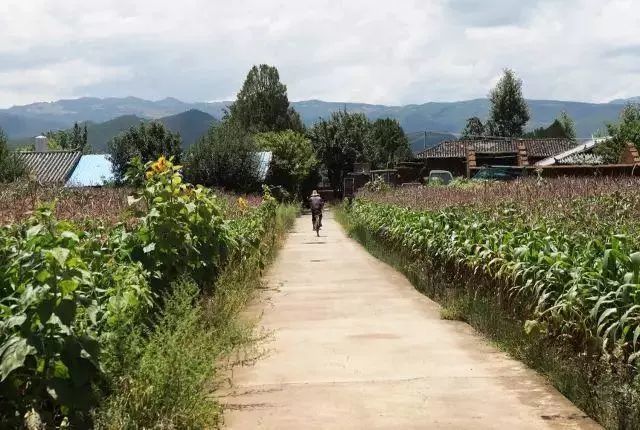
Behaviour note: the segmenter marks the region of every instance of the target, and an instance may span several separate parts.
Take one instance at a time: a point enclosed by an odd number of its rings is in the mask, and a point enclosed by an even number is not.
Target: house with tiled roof
[[[542,160],[567,151],[578,145],[574,140],[553,138],[553,139],[498,138],[483,138],[481,139],[465,139],[453,141],[445,141],[435,146],[418,153],[417,157],[425,160],[428,170],[441,169],[450,171],[455,175],[470,175],[470,170],[478,167],[489,166],[531,166]]]
[[[71,176],[82,156],[81,151],[40,151],[18,152],[18,157],[23,161],[30,176],[39,183],[46,184],[55,184],[64,185]]]

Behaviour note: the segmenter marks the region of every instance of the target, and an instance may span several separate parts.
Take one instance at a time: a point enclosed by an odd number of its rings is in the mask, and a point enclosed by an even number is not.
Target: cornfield
[[[534,331],[569,343],[581,353],[598,355],[606,360],[627,366],[634,372],[640,364],[640,234],[637,218],[640,213],[640,182],[636,179],[580,178],[545,181],[528,180],[514,183],[490,184],[462,187],[432,187],[376,193],[364,192],[354,203],[349,212],[350,221],[391,246],[424,260],[435,262],[449,271],[492,280],[489,293],[508,303],[523,321],[526,332]],[[487,282],[479,282],[477,287],[486,289]]]

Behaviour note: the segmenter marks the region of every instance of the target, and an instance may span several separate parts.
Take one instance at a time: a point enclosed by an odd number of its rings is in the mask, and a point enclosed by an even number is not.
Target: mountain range
[[[214,119],[222,116],[231,101],[187,103],[174,98],[151,101],[134,97],[118,98],[95,98],[88,97],[50,102],[42,102],[0,110],[0,126],[12,141],[22,140],[50,130],[70,128],[74,122],[88,122],[89,138],[95,150],[106,148],[106,142],[117,132],[126,129],[142,120],[160,119],[173,131],[180,131],[187,146],[201,136]],[[353,112],[361,112],[371,119],[390,117],[398,119],[403,128],[418,145],[439,139],[432,136],[441,134],[447,138],[462,130],[468,117],[477,116],[483,119],[488,116],[489,102],[486,98],[452,102],[433,102],[400,106],[392,106],[357,103],[328,102],[317,100],[292,102],[293,107],[299,112],[305,124],[310,125],[320,118],[327,118],[332,112],[343,109]],[[527,100],[532,117],[527,125],[528,129],[547,126],[564,110],[574,119],[578,137],[590,137],[592,133],[602,129],[606,122],[616,121],[625,103],[640,101],[640,96],[628,99],[619,99],[606,103],[587,103],[571,101],[539,100]],[[428,131],[426,139],[422,136],[424,131]]]
[[[193,144],[208,131],[207,130],[217,121],[213,116],[195,109],[192,109],[181,113],[160,118],[155,119],[164,124],[170,131],[180,134],[184,147],[187,148]],[[90,146],[93,152],[100,153],[107,152],[109,142],[112,138],[125,131],[151,119],[135,115],[123,115],[104,122],[98,123],[90,121],[80,122],[81,126],[87,125],[88,146]],[[13,147],[17,147],[26,146],[33,143],[33,137],[20,137],[18,138],[10,136],[9,145]],[[58,127],[64,129],[67,127]]]

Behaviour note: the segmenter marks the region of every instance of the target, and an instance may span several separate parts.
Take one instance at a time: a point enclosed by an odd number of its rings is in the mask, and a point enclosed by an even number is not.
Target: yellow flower
[[[149,180],[154,174],[154,172],[150,170],[145,173],[146,179]]]
[[[162,155],[156,162],[152,164],[152,170],[158,173],[161,173],[167,170],[168,164],[166,158]]]
[[[248,208],[248,204],[246,200],[241,197],[239,197],[237,201],[237,203],[240,209],[244,211],[245,210]]]

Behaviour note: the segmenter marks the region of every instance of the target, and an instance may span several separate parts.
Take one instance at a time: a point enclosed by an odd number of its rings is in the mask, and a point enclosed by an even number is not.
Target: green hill
[[[124,115],[103,123],[87,123],[87,129],[88,143],[94,153],[103,153],[107,152],[108,142],[114,137],[130,128],[138,125],[146,120],[143,119],[134,115]]]
[[[179,133],[182,139],[184,148],[187,148],[197,142],[197,140],[204,136],[213,123],[218,122],[214,117],[204,112],[194,109],[176,115],[174,115],[159,119],[170,131]]]
[[[179,133],[182,138],[184,148],[187,148],[197,141],[200,137],[204,135],[211,125],[216,119],[210,115],[200,111],[193,109],[182,113],[158,119],[158,121],[162,123],[171,131],[175,133]],[[139,125],[140,123],[150,121],[134,115],[124,115],[102,123],[87,123],[88,142],[91,147],[93,152],[100,153],[108,152],[108,142],[116,136],[132,127]]]

